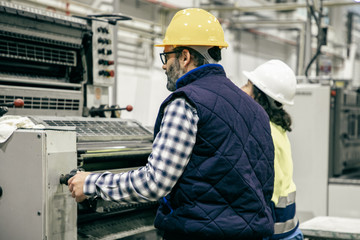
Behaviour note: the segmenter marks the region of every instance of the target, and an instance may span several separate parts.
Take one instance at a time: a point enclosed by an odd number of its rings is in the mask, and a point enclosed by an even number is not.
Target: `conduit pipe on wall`
[[[23,0],[22,3],[27,3],[31,5],[51,9],[64,13],[72,15],[76,15],[85,17],[85,16],[93,14],[109,13],[110,12],[105,12],[98,9],[99,8],[94,8],[88,5],[73,1],[67,1],[63,0],[59,1],[51,0]],[[123,30],[139,34],[151,38],[155,38],[161,36],[161,32],[157,33],[151,28],[147,29],[145,28],[135,27],[134,24],[127,24],[122,22],[118,22],[117,25],[121,30]],[[161,27],[160,24],[156,24],[156,23],[137,18],[131,17],[133,21],[144,23],[150,25],[154,27]]]
[[[99,13],[99,9],[94,9],[90,6],[76,2],[72,1],[68,1],[60,0],[62,1],[50,0],[23,0],[18,2],[19,4],[24,3],[28,3],[29,5],[43,7],[43,8],[47,8],[49,10],[58,11],[66,14],[67,15],[73,15],[71,14],[83,16],[89,15],[95,13]]]
[[[258,20],[252,21],[231,21],[231,28],[243,29],[247,29],[252,28],[250,29],[267,28],[276,28],[280,30],[284,29],[285,30],[289,30],[298,31],[298,38],[299,36],[298,47],[297,70],[297,75],[304,75],[304,66],[305,44],[305,39],[306,21],[296,20],[268,20],[264,21]],[[272,36],[286,44],[292,44],[288,39],[282,39],[277,36]],[[256,34],[261,34],[268,35],[270,34],[251,31]]]

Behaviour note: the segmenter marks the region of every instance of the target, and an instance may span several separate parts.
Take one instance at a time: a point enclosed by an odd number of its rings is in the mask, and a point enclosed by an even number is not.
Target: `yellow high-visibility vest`
[[[274,190],[272,200],[277,207],[280,198],[288,198],[291,193],[296,193],[296,186],[293,181],[293,164],[291,152],[291,145],[286,132],[282,127],[272,122],[270,122],[271,131],[273,140],[275,153],[274,162],[274,169],[275,173],[274,182]]]

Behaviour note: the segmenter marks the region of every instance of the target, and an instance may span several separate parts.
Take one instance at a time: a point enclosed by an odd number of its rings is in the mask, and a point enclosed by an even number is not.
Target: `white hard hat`
[[[288,65],[283,62],[279,60],[271,60],[259,66],[255,70],[250,72],[244,70],[243,73],[253,84],[270,97],[275,100],[283,104],[291,105],[295,104],[293,100],[295,95],[296,89],[296,77],[292,69]]]

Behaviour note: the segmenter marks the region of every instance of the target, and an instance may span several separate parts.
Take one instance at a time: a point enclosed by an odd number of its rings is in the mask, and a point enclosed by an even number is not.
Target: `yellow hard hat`
[[[162,47],[170,45],[175,46],[217,46],[221,48],[229,46],[224,39],[224,32],[217,18],[208,12],[202,9],[196,8],[189,8],[177,12],[171,21],[168,27],[162,44],[154,45],[157,47]]]

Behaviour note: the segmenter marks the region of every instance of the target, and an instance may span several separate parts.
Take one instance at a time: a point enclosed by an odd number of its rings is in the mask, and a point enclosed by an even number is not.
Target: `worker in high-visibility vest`
[[[244,75],[248,78],[248,82],[242,89],[257,101],[265,110],[269,116],[271,129],[275,152],[274,167],[275,172],[274,185],[274,191],[272,197],[274,222],[274,234],[270,239],[289,239],[300,240],[304,238],[299,228],[299,221],[296,215],[295,197],[296,193],[296,187],[293,181],[293,164],[291,152],[291,146],[287,135],[287,131],[291,131],[291,117],[283,108],[284,105],[293,105],[296,88],[296,77],[292,69],[286,64],[279,60],[270,60],[257,67],[255,70],[250,72],[244,71]]]

